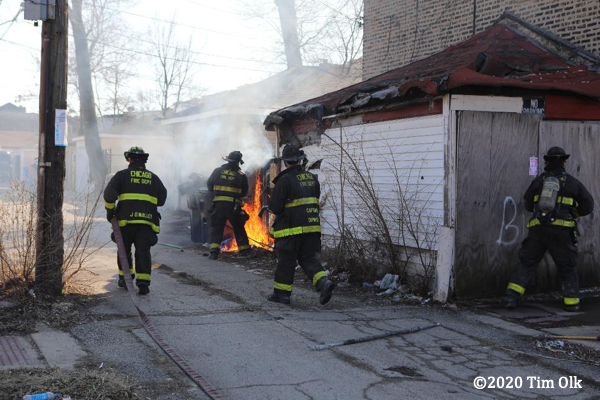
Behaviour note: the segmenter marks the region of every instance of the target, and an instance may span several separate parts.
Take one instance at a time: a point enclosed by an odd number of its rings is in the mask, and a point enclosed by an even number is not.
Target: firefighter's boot
[[[505,307],[507,309],[515,309],[519,305],[520,299],[520,295],[512,290],[508,289],[506,295],[505,302],[506,300]]]
[[[211,252],[210,253],[210,254],[208,258],[211,260],[218,260],[219,254],[219,252],[213,252],[215,251]]]
[[[126,288],[126,284],[125,280],[123,276],[119,276],[118,283],[118,287],[121,288]]]
[[[149,286],[145,284],[139,284],[138,287],[138,294],[141,295],[146,295],[150,292],[149,290]]]
[[[335,288],[335,284],[327,277],[322,277],[317,281],[316,286],[318,292],[320,292],[320,304],[323,305],[329,302],[332,296],[332,293]]]
[[[275,288],[274,292],[267,297],[267,300],[273,302],[289,305],[291,301],[291,292],[279,291]]]
[[[576,304],[572,305],[566,305],[564,306],[564,310],[568,312],[578,312],[580,309],[579,304]]]

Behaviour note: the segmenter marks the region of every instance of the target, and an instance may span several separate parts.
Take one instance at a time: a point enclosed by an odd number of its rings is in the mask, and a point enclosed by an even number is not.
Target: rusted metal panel
[[[579,57],[569,60],[548,49],[516,27],[499,23],[472,37],[439,53],[348,87],[271,113],[287,120],[307,117],[320,119],[319,115],[337,114],[341,109],[354,111],[383,104],[442,95],[455,89],[468,87],[542,90],[546,91],[553,90],[600,99],[600,75],[596,70],[600,63],[600,59],[590,56],[585,58]],[[562,47],[570,44],[563,42]]]
[[[545,98],[546,102],[545,107],[545,119],[552,120],[569,120],[592,121],[600,121],[600,101],[598,100],[577,96],[551,95],[546,95]]]

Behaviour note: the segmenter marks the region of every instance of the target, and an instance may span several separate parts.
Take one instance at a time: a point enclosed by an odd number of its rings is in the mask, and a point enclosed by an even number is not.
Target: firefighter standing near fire
[[[104,192],[105,206],[109,223],[116,215],[120,227],[130,267],[130,272],[133,278],[137,276],[136,283],[140,295],[148,294],[151,277],[151,255],[150,250],[158,241],[157,235],[160,231],[160,215],[156,207],[165,205],[167,197],[167,190],[157,175],[146,169],[145,165],[149,156],[141,147],[132,147],[123,154],[129,163],[129,167],[116,173],[108,184]],[[119,275],[118,286],[124,288],[126,286],[120,261],[118,257]],[[133,269],[131,249],[131,245],[135,245],[135,270]]]
[[[269,210],[276,215],[271,233],[275,239],[275,247],[277,251],[278,261],[274,282],[274,291],[267,299],[273,302],[289,304],[291,295],[296,265],[300,265],[316,287],[320,294],[320,304],[326,304],[330,299],[335,286],[329,278],[315,255],[321,248],[321,230],[319,212],[320,185],[316,177],[309,172],[305,172],[299,162],[307,157],[297,146],[287,144],[283,150],[281,159],[285,164],[286,169],[279,174],[273,181],[275,185],[268,203]]]
[[[207,183],[208,190],[214,194],[213,205],[213,213],[211,217],[210,252],[209,258],[213,260],[218,259],[225,226],[228,220],[233,228],[240,255],[248,255],[251,250],[244,225],[248,219],[248,215],[242,209],[244,202],[240,199],[247,195],[248,191],[248,181],[247,177],[240,168],[240,164],[244,163],[242,159],[242,153],[238,151],[233,151],[227,156],[222,158],[229,162],[215,169],[208,180]]]
[[[524,196],[526,210],[534,213],[528,224],[529,232],[519,252],[520,264],[514,272],[507,287],[507,308],[515,308],[525,292],[527,286],[535,274],[537,266],[548,249],[558,269],[564,298],[564,310],[574,312],[579,311],[579,282],[576,268],[578,257],[577,242],[578,236],[576,218],[590,214],[594,207],[594,200],[588,191],[579,180],[566,173],[565,163],[569,156],[561,147],[551,147],[544,157],[545,163],[545,171],[531,183]]]

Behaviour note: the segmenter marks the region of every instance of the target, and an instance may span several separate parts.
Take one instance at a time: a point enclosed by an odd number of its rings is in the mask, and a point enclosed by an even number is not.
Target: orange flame
[[[269,227],[265,220],[258,216],[259,212],[263,205],[261,201],[261,194],[263,183],[260,178],[260,174],[256,172],[256,178],[252,200],[244,205],[243,209],[247,212],[250,218],[245,225],[245,229],[249,239],[250,245],[262,248],[271,251],[274,244],[274,240],[267,231],[269,231]],[[237,243],[233,237],[227,244],[221,247],[221,250],[225,252],[238,250]]]

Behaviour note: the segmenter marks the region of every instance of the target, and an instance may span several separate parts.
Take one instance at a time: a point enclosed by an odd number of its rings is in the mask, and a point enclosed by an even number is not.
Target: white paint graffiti
[[[502,224],[497,242],[498,245],[509,246],[513,245],[518,240],[520,232],[519,227],[513,223],[517,217],[517,204],[511,196],[507,196],[504,201]],[[512,217],[508,223],[506,223],[507,215],[507,208],[512,208],[513,213]],[[512,230],[515,233],[511,234],[513,235],[507,234],[507,236],[513,238],[509,240],[505,240],[504,237],[505,233],[507,233]]]

